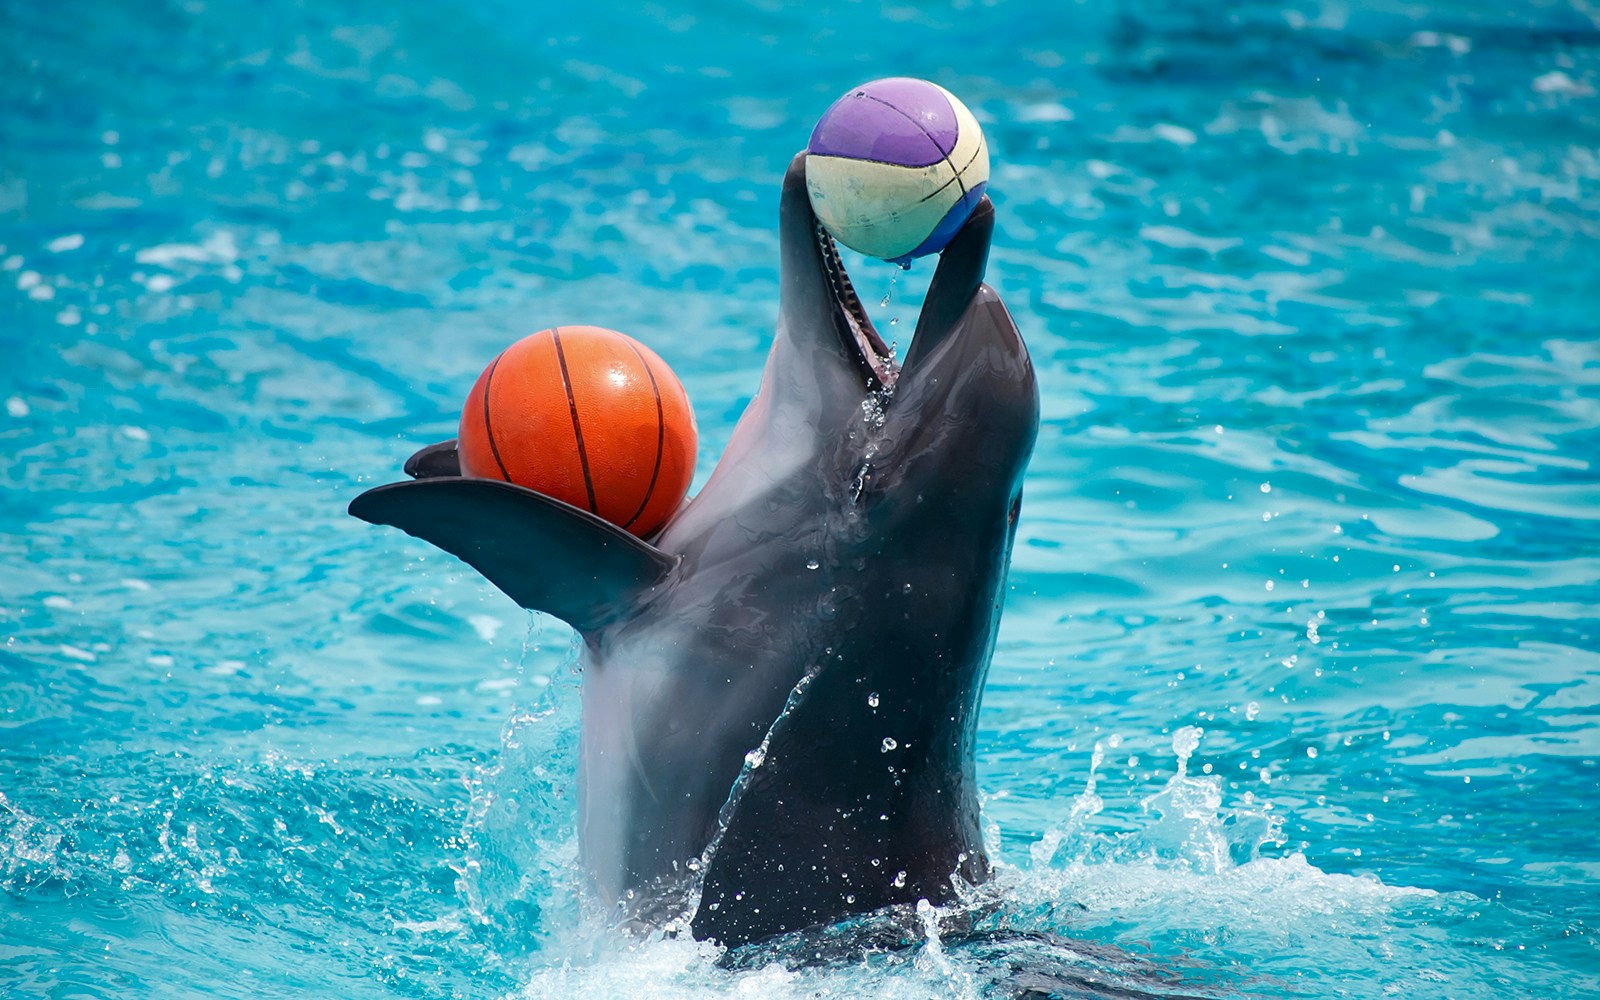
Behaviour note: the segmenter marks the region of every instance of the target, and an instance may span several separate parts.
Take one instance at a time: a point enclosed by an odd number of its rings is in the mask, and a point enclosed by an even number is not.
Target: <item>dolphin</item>
[[[579,509],[504,481],[462,477],[451,440],[425,448],[405,463],[414,480],[369,489],[350,504],[351,515],[397,528],[462,558],[519,604],[564,619],[584,640],[578,789],[580,858],[601,898],[638,913],[650,897],[685,890],[693,936],[735,946],[893,905],[946,902],[991,874],[980,833],[974,758],[979,697],[996,638],[1024,471],[1037,433],[1039,404],[1034,372],[1022,337],[998,295],[983,282],[995,213],[986,197],[942,252],[903,364],[875,330],[807,196],[803,152],[786,171],[780,203],[781,284],[778,328],[760,385],[707,483],[646,541]]]

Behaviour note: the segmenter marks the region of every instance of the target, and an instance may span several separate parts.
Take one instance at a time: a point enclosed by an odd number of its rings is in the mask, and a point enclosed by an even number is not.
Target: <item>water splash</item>
[[[1155,815],[1158,820],[1143,831],[1142,840],[1146,851],[1153,855],[1178,861],[1198,871],[1216,873],[1232,866],[1230,844],[1219,815],[1222,799],[1221,779],[1215,776],[1193,777],[1188,774],[1188,761],[1199,745],[1203,732],[1198,727],[1186,726],[1173,733],[1172,745],[1177,761],[1177,772],[1161,791],[1141,801],[1141,809],[1148,815]],[[1258,843],[1247,846],[1252,851],[1260,849]]]
[[[532,698],[532,705],[511,715],[502,730],[500,751],[492,761],[479,767],[468,782],[470,798],[460,838],[464,851],[455,864],[456,888],[470,918],[490,931],[496,947],[508,957],[539,945],[553,932],[579,923],[579,909],[588,902],[578,873],[575,826],[580,664],[577,642],[566,627],[543,615],[531,613],[517,669],[520,683],[526,688],[547,680]],[[533,676],[527,665],[546,647],[565,651],[551,676]]]
[[[653,937],[666,938],[689,937],[693,918],[702,898],[705,876],[725,836],[753,774],[765,764],[773,736],[803,701],[820,668],[813,665],[796,683],[787,697],[783,709],[767,730],[758,746],[747,753],[741,770],[718,814],[716,831],[698,858],[689,862],[675,899],[670,898],[653,904],[648,920],[656,925]]]
[[[1030,848],[1030,857],[1034,867],[1043,867],[1049,865],[1064,842],[1069,838],[1081,834],[1088,819],[1100,813],[1105,805],[1096,791],[1097,772],[1104,762],[1105,744],[1098,740],[1094,746],[1085,789],[1075,798],[1065,821],[1048,829]]]
[[[1115,749],[1123,742],[1116,735],[1095,744],[1085,788],[1075,799],[1066,818],[1030,845],[1029,857],[1035,869],[1053,864],[1067,844],[1072,846],[1066,857],[1075,864],[1096,861],[1137,861],[1179,865],[1201,872],[1217,873],[1258,857],[1265,846],[1283,844],[1282,820],[1272,813],[1272,806],[1248,794],[1236,808],[1224,810],[1221,776],[1189,774],[1189,763],[1205,735],[1196,725],[1177,729],[1170,738],[1177,771],[1160,790],[1140,800],[1141,813],[1154,819],[1136,831],[1114,835],[1092,832],[1088,822],[1103,811],[1105,805],[1096,790],[1098,769],[1102,766],[1107,747]]]

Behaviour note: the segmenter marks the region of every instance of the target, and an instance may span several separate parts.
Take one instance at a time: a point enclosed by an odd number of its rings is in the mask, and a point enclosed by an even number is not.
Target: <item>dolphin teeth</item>
[[[899,372],[894,350],[885,344],[868,315],[845,269],[835,241],[819,221],[814,223],[814,236],[823,265],[823,270],[831,288],[835,302],[845,319],[858,351],[871,369],[878,383],[886,387],[892,387]]]

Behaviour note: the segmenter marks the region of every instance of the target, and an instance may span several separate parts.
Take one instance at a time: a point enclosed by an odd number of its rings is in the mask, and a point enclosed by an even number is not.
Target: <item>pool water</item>
[[[1600,17],[1589,3],[1110,0],[966,3],[404,4],[0,0],[0,995],[25,997],[986,996],[1015,968],[1043,968],[1154,995],[1471,998],[1600,996]],[[345,515],[346,502],[452,428],[472,378],[512,338],[555,323],[595,323],[632,332],[675,366],[697,407],[702,483],[755,387],[777,313],[777,183],[817,116],[848,85],[891,74],[929,76],[960,95],[986,126],[999,224],[989,274],[1029,339],[1044,396],[999,644],[984,697],[978,763],[997,881],[968,906],[918,915],[905,947],[805,966],[781,948],[728,957],[707,944],[611,933],[584,894],[574,840],[575,648],[564,626],[527,615],[453,558]],[[887,336],[911,329],[928,272],[851,259],[852,274]],[[964,911],[1012,938],[963,939],[947,928]]]

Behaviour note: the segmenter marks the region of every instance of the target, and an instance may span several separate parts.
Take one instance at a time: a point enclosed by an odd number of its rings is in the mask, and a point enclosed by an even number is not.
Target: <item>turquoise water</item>
[[[982,996],[1013,965],[1069,966],[1098,979],[1220,997],[1600,997],[1600,124],[1600,18],[1587,3],[1125,2],[914,4],[412,5],[0,1],[0,995],[30,997]],[[510,339],[554,323],[600,323],[640,336],[680,372],[699,414],[702,482],[755,386],[777,310],[777,181],[817,115],[848,85],[889,73],[929,76],[961,95],[987,128],[999,222],[990,274],[1032,345],[1045,406],[979,738],[979,769],[998,882],[971,906],[994,926],[1061,935],[1070,948],[943,941],[935,917],[912,948],[816,967],[607,932],[581,891],[573,832],[574,650],[563,626],[530,618],[450,557],[345,516],[346,502],[451,428],[472,378]],[[851,271],[886,335],[911,327],[926,275],[854,260]]]

